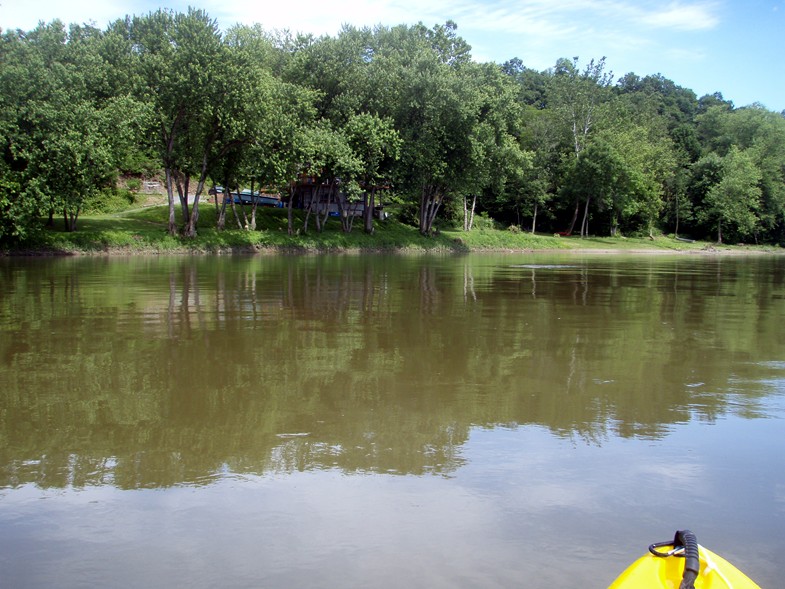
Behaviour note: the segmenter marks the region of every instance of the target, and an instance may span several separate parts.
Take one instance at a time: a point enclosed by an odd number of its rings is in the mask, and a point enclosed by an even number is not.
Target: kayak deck
[[[610,585],[609,589],[679,589],[684,568],[684,559],[675,557],[660,558],[650,554],[646,554],[631,565]],[[759,589],[761,588],[727,560],[699,545],[700,571],[694,583],[695,589]]]

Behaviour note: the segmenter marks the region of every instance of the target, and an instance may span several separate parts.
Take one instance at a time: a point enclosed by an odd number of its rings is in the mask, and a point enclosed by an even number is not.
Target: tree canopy
[[[738,108],[718,93],[702,97],[659,74],[642,76],[631,72],[615,79],[604,59],[558,58],[551,69],[536,71],[515,56],[503,64],[475,62],[455,23],[342,28],[335,36],[314,37],[267,31],[261,26],[238,25],[224,32],[204,10],[162,10],[118,20],[101,30],[93,26],[43,22],[31,31],[4,31],[0,36],[0,243],[24,242],[61,215],[68,231],[78,230],[78,217],[87,202],[100,202],[116,188],[117,177],[159,173],[167,192],[169,233],[193,237],[198,231],[200,200],[212,185],[277,192],[292,205],[297,185],[307,176],[343,207],[348,202],[362,203],[364,230],[373,233],[372,213],[380,189],[393,197],[403,215],[426,235],[448,224],[471,230],[474,213],[483,213],[500,226],[581,235],[674,233],[733,242],[785,243],[785,116],[755,104]],[[241,227],[255,229],[253,212],[249,222],[236,217]],[[351,230],[347,215],[342,215],[342,229]],[[327,217],[315,216],[317,230]]]

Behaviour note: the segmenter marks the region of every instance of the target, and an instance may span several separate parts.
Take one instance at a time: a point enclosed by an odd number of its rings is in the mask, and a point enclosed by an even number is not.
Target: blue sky
[[[759,102],[773,111],[785,111],[785,0],[428,0],[297,0],[251,2],[238,0],[171,1],[155,2],[120,0],[0,0],[0,27],[30,29],[40,20],[60,19],[67,23],[93,22],[100,27],[125,14],[143,14],[162,6],[186,11],[188,4],[203,8],[225,28],[238,22],[259,23],[266,28],[335,35],[344,22],[357,26],[422,22],[429,26],[451,19],[458,24],[458,33],[470,43],[476,60],[502,62],[513,57],[520,57],[526,66],[542,71],[554,65],[558,58],[578,56],[583,64],[594,58],[607,57],[607,65],[617,78],[631,71],[640,76],[660,73],[681,86],[694,90],[698,96],[720,91],[738,107]]]

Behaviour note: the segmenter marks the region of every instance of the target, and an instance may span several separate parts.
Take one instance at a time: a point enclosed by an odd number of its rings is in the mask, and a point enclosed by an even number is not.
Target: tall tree
[[[369,113],[361,113],[351,117],[346,126],[346,135],[350,146],[360,163],[360,168],[356,174],[363,200],[363,216],[364,232],[373,234],[373,213],[376,206],[376,198],[378,191],[387,188],[391,180],[392,167],[398,158],[401,145],[399,133],[394,129],[392,121]]]
[[[523,107],[518,99],[518,90],[514,82],[497,64],[466,64],[458,71],[467,89],[467,99],[473,100],[471,118],[467,139],[470,149],[463,180],[458,192],[464,197],[464,230],[471,230],[476,204],[479,197],[482,207],[488,209],[509,198],[515,200],[520,197],[532,167],[532,153],[523,148],[524,125]]]
[[[426,236],[432,232],[436,218],[446,199],[457,193],[467,180],[472,145],[465,139],[472,134],[477,112],[476,87],[461,76],[466,53],[464,44],[459,41],[452,28],[430,30],[421,25],[410,27],[402,26],[376,30],[376,45],[369,69],[370,78],[376,96],[368,101],[372,111],[392,119],[403,140],[403,146],[396,174],[399,190],[416,197],[420,232]]]
[[[332,129],[327,122],[308,128],[308,151],[306,160],[309,164],[309,174],[314,180],[315,185],[325,192],[326,202],[322,201],[320,192],[314,195],[307,210],[304,229],[307,233],[308,219],[313,213],[318,231],[322,232],[333,204],[338,210],[342,228],[346,232],[352,230],[345,199],[357,196],[359,192],[357,181],[362,169],[362,161],[352,149],[345,133],[341,130]]]
[[[565,188],[576,200],[585,202],[580,231],[581,236],[586,237],[589,233],[590,211],[593,205],[601,210],[615,210],[624,205],[618,201],[625,197],[628,191],[629,179],[624,161],[621,155],[612,144],[602,139],[595,139],[584,151],[572,168]],[[610,231],[614,234],[617,223],[615,216]]]
[[[734,146],[743,151],[750,157],[760,172],[761,207],[758,213],[760,221],[760,229],[773,239],[785,237],[785,118],[758,105],[732,110],[722,106],[711,107],[697,119],[698,131],[707,149],[713,150],[721,156],[727,155]]]
[[[5,31],[0,38],[0,134],[3,142],[0,163],[0,242],[22,242],[34,232],[36,219],[48,208],[49,195],[40,168],[46,161],[44,142],[47,136],[47,123],[51,118],[51,109],[47,104],[49,99],[57,96],[57,81],[51,74],[52,68],[59,68],[57,53],[63,52],[65,33],[62,23],[56,21],[48,25],[41,25],[26,35],[23,31]],[[46,51],[42,44],[48,45],[51,51]]]
[[[8,210],[13,219],[19,212],[36,213],[46,206],[52,218],[56,209],[63,213],[66,231],[75,231],[83,200],[111,184],[114,172],[126,156],[136,138],[132,129],[143,117],[143,109],[132,96],[108,91],[103,83],[110,68],[99,52],[102,34],[92,26],[73,26],[67,31],[60,21],[47,24],[41,24],[27,35],[4,36],[4,50],[15,49],[9,53],[8,69],[3,68],[4,82],[23,84],[18,87],[4,85],[3,99],[9,101],[3,118],[7,125],[5,161],[10,164]]]
[[[164,166],[169,209],[168,229],[171,234],[177,234],[174,193],[177,189],[182,211],[185,235],[195,235],[197,225],[199,200],[209,169],[209,156],[219,131],[220,119],[216,103],[225,98],[227,90],[225,48],[216,22],[203,11],[190,9],[184,14],[161,9],[156,12],[133,19],[130,33],[141,72],[141,93],[152,106],[157,127],[159,152]],[[193,175],[198,178],[191,209],[189,202],[190,180]]]
[[[250,185],[252,189],[279,185],[279,179],[274,171],[275,151],[282,149],[281,135],[292,132],[292,118],[300,119],[304,122],[312,116],[302,108],[302,100],[309,101],[307,93],[280,80],[273,72],[278,50],[274,47],[271,39],[261,28],[238,25],[226,32],[223,68],[215,91],[223,92],[223,98],[215,102],[212,120],[211,150],[208,160],[209,175],[228,188],[240,188]],[[255,230],[257,201],[253,200],[249,219],[243,206],[239,214],[235,211],[238,226]],[[225,209],[222,205],[218,217],[219,228],[223,226]]]
[[[719,182],[710,188],[706,199],[707,209],[703,212],[714,221],[717,232],[717,243],[723,243],[723,227],[727,233],[730,228],[734,228],[740,237],[753,235],[758,225],[757,211],[759,210],[761,192],[759,186],[761,174],[748,153],[733,145],[722,161],[722,176]]]
[[[605,57],[597,61],[592,59],[581,72],[578,57],[574,57],[572,61],[560,58],[555,67],[549,85],[549,104],[559,113],[562,120],[569,130],[575,160],[579,161],[583,151],[588,145],[592,131],[601,115],[601,109],[610,97],[609,87],[612,81],[612,72],[605,72]],[[575,198],[573,214],[567,234],[573,233],[580,209],[580,201]]]
[[[667,118],[659,112],[659,101],[646,97],[631,100],[626,96],[621,96],[611,106],[612,112],[604,129],[598,133],[606,141],[613,146],[623,162],[625,188],[617,194],[609,209],[611,213],[611,233],[615,234],[616,229],[622,223],[633,229],[644,229],[653,238],[654,227],[663,209],[665,192],[677,169],[677,160],[673,145],[667,129]]]

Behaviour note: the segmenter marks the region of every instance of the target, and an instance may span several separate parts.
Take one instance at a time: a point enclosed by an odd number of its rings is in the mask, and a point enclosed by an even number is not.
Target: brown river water
[[[0,586],[16,588],[128,587],[327,588],[604,588],[652,542],[670,539],[676,529],[691,528],[700,542],[733,562],[765,588],[785,587],[785,257],[491,254],[460,256],[316,256],[0,259]]]

